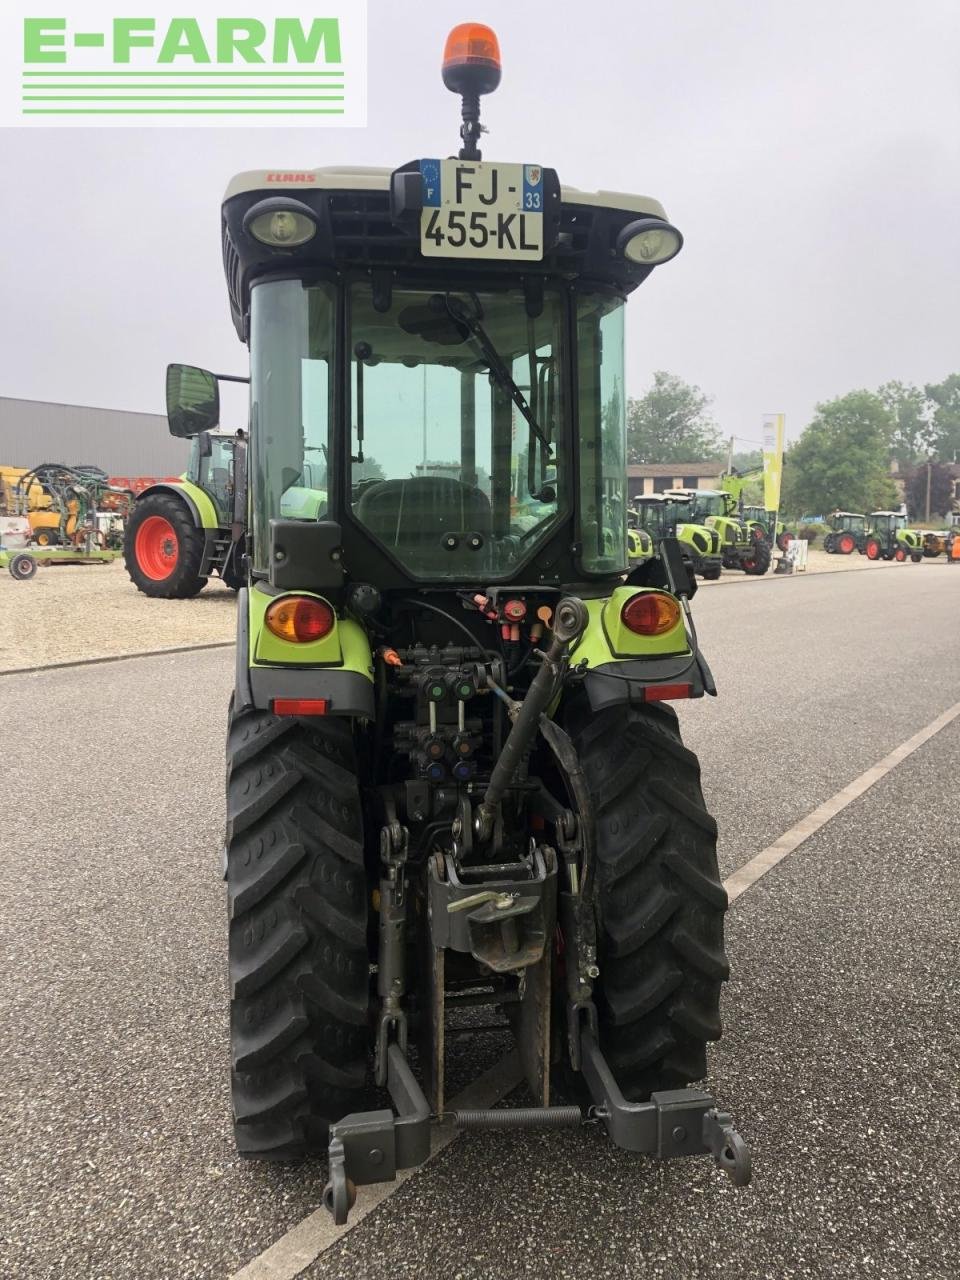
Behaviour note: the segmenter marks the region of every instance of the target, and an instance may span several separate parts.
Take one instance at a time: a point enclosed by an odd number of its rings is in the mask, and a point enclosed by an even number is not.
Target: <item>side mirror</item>
[[[190,438],[219,425],[219,389],[216,375],[196,367],[171,363],[167,368],[166,381],[166,398],[168,422],[170,433],[177,438]]]

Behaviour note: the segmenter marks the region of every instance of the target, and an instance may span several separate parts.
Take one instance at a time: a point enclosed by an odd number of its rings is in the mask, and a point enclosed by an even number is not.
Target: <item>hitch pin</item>
[[[504,910],[514,905],[514,900],[510,894],[489,890],[485,890],[465,897],[448,904],[447,909],[449,913],[458,912],[482,905],[488,902],[493,902],[497,910]]]

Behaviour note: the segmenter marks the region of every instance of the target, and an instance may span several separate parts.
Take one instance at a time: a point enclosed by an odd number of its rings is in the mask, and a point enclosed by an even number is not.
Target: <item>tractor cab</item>
[[[234,322],[251,349],[252,566],[255,577],[270,576],[273,541],[292,538],[305,560],[324,561],[326,544],[335,538],[355,574],[401,592],[422,581],[461,585],[514,579],[535,562],[548,561],[550,582],[617,575],[627,564],[624,416],[624,301],[653,267],[633,243],[652,219],[664,226],[660,204],[645,197],[594,195],[561,186],[556,174],[538,165],[485,166],[423,159],[394,170],[313,170],[293,199],[285,175],[269,171],[242,174],[229,185],[223,208],[224,249]],[[486,211],[495,188],[534,213]],[[301,504],[304,489],[326,493],[321,509]],[[311,528],[290,533],[284,522],[303,520]]]
[[[219,430],[203,431],[192,439],[188,467],[184,477],[204,491],[211,498],[224,525],[230,522],[233,505],[236,434]]]

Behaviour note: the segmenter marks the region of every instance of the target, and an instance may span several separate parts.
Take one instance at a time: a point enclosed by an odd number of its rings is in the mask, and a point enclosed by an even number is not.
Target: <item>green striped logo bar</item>
[[[259,16],[227,17],[221,10],[222,0],[193,0],[190,18],[177,6],[154,5],[132,17],[114,0],[87,0],[68,6],[37,0],[8,1],[0,18],[0,75],[0,126],[145,125],[155,116],[157,123],[222,127],[281,124],[284,116],[337,127],[364,127],[366,114],[366,0],[321,0],[309,10],[285,3],[279,15],[268,11]]]

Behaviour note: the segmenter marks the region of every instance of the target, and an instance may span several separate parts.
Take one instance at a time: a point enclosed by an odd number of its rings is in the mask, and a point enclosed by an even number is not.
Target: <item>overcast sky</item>
[[[683,252],[635,293],[628,315],[628,393],[641,395],[655,369],[667,369],[704,388],[725,434],[756,442],[764,412],[785,411],[789,436],[799,434],[818,400],[895,378],[923,384],[960,370],[960,5],[951,0],[729,0],[479,2],[370,0],[367,129],[0,129],[0,395],[162,412],[164,365],[180,359],[226,372],[245,372],[246,356],[230,324],[220,263],[219,204],[227,180],[236,170],[345,163],[396,166],[417,156],[455,152],[458,102],[442,88],[438,66],[446,32],[457,20],[487,20],[499,33],[504,63],[503,86],[485,105],[485,158],[545,162],[571,185],[634,192],[658,197],[687,239]]]

